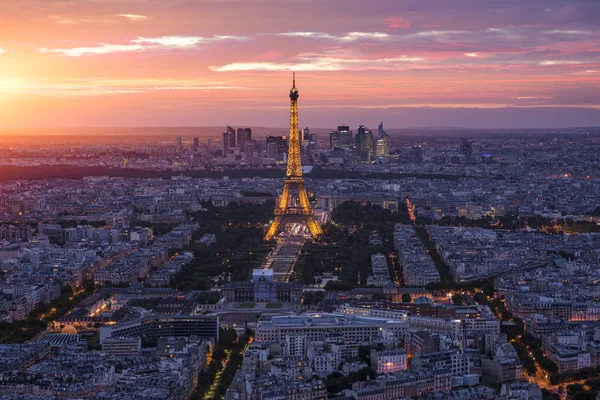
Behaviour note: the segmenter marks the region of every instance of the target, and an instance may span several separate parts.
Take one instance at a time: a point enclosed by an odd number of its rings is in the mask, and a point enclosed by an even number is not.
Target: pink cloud
[[[442,26],[438,23],[425,23],[427,24],[422,24],[418,27],[425,29],[436,29],[441,27]]]
[[[283,52],[277,51],[270,51],[263,53],[256,56],[256,60],[261,61],[273,61],[281,58],[284,54]]]
[[[409,29],[411,26],[411,22],[406,19],[402,17],[398,16],[392,16],[385,19],[385,23],[388,29],[394,30],[403,29]]]
[[[338,0],[319,2],[268,0],[253,1],[225,0],[184,1],[132,0],[2,0],[1,65],[27,65],[27,69],[0,68],[0,126],[24,125],[100,124],[113,125],[154,123],[158,125],[250,123],[287,126],[286,99],[291,70],[298,72],[302,108],[309,107],[328,117],[311,120],[309,112],[302,113],[302,124],[311,124],[380,120],[374,110],[345,120],[343,107],[356,106],[362,109],[398,105],[441,107],[457,105],[565,105],[582,107],[591,104],[600,110],[597,88],[600,77],[600,26],[595,16],[600,15],[600,1],[528,0],[505,0],[500,2],[431,0],[378,1],[366,2]],[[259,114],[253,111],[270,107],[283,112]],[[290,25],[288,15],[302,15],[302,19]],[[186,109],[177,114],[172,108]],[[336,14],[335,24],[329,15]],[[401,117],[397,123],[407,124]],[[336,107],[332,113],[326,107]]]

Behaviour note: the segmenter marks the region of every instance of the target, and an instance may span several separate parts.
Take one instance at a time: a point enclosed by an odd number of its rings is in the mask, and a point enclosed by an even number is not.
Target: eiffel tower
[[[293,78],[293,86],[290,91],[289,97],[291,102],[290,111],[290,124],[288,150],[288,161],[283,191],[279,199],[274,212],[275,217],[266,234],[265,240],[271,240],[287,223],[296,222],[301,222],[305,224],[311,234],[315,239],[322,235],[322,230],[319,224],[314,217],[314,211],[310,205],[302,174],[299,131],[298,126],[298,108],[297,101],[299,96],[297,88],[295,86],[295,72]]]

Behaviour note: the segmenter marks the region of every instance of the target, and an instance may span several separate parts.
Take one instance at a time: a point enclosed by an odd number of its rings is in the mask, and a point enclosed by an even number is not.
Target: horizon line
[[[232,126],[248,128],[267,129],[271,130],[276,129],[289,130],[289,127],[282,126],[272,127],[256,125],[232,124],[226,124],[222,125],[109,125],[87,126],[72,126],[50,127],[12,127],[0,128],[0,137],[3,131],[43,130],[62,130],[60,129],[70,130],[79,129],[84,130],[107,129],[188,129],[192,128],[201,129],[220,129],[223,127]],[[449,126],[445,125],[434,125],[430,126],[418,125],[420,126],[396,127],[385,127],[385,130],[433,129],[455,129],[477,131],[496,130],[509,131],[528,130],[526,131],[537,130],[546,131],[558,129],[566,130],[581,129],[600,129],[600,125],[567,126],[547,127],[516,127],[512,128],[476,127]],[[309,129],[320,130],[330,130],[338,126],[344,126],[344,123],[330,127],[308,127]]]

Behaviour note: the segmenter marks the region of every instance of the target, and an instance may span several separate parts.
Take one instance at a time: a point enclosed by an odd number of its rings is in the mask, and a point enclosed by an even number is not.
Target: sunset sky
[[[165,0],[0,0],[0,127],[133,126],[196,126],[247,125],[277,127],[286,125],[291,71],[297,71],[301,125],[328,127],[343,123],[376,126],[381,118],[390,127],[441,125],[484,127],[508,127],[600,125],[600,0]]]

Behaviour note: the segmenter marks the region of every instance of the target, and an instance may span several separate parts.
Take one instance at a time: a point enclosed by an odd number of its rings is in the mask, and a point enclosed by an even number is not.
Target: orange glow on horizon
[[[546,2],[532,0],[528,15],[518,8],[501,8],[493,19],[485,9],[462,9],[463,15],[450,17],[442,0],[427,0],[406,11],[396,4],[352,5],[340,13],[338,1],[304,8],[299,5],[274,6],[268,1],[255,4],[234,2],[225,6],[221,1],[186,2],[176,0],[169,2],[22,0],[3,3],[3,26],[0,30],[0,127],[223,125],[233,122],[269,126],[286,126],[286,115],[271,116],[286,108],[286,93],[291,71],[297,71],[300,94],[300,124],[331,125],[344,110],[352,109],[369,114],[372,110],[384,115],[397,108],[479,109],[551,107],[600,109],[596,88],[600,85],[600,62],[596,54],[600,30],[589,22],[573,20],[557,6],[554,15]],[[542,17],[531,10],[540,8]]]

